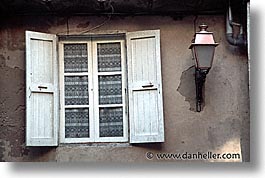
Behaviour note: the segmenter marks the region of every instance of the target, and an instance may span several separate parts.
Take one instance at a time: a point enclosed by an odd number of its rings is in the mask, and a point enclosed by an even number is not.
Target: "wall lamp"
[[[214,55],[215,47],[219,45],[219,44],[214,42],[213,32],[208,32],[207,30],[208,26],[204,24],[203,24],[199,26],[200,30],[200,31],[195,34],[191,44],[189,48],[192,52],[192,56],[195,62],[195,74],[196,94],[196,111],[199,112],[201,111],[201,105],[203,101],[202,91],[204,83],[206,79],[206,75],[207,75],[212,66],[213,59]]]

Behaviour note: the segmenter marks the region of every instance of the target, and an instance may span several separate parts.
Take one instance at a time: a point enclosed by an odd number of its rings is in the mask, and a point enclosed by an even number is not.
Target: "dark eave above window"
[[[219,14],[223,14],[225,11],[227,3],[227,0],[0,0],[0,15],[3,16],[31,15],[50,15],[65,16],[76,15],[80,16],[85,15],[103,15],[108,14],[125,16],[130,15],[189,15],[193,14],[201,15],[205,14],[208,15]],[[241,3],[245,0],[233,0],[233,4]]]

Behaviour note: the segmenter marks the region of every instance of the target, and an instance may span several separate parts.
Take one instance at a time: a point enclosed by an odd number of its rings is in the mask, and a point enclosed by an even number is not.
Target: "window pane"
[[[99,123],[100,137],[115,137],[119,136],[122,137],[123,135],[123,108],[121,107],[110,108],[105,107],[107,108],[100,108],[99,111]]]
[[[121,71],[121,48],[120,43],[99,43],[97,44],[98,66],[98,72],[108,72],[117,71]]]
[[[70,72],[87,72],[88,70],[87,51],[87,44],[64,44],[64,71],[65,73]]]
[[[86,76],[76,76],[72,77],[69,76],[65,77],[65,105],[87,105],[89,104],[88,85],[88,77]]]
[[[85,138],[89,137],[89,109],[87,108],[85,109],[65,109],[65,137],[68,138]]]
[[[99,76],[98,80],[99,84],[99,104],[122,104],[122,79],[121,75],[113,75],[109,76]]]
[[[199,65],[198,67],[203,67],[207,68],[211,67],[212,62],[214,54],[215,46],[210,46],[210,45],[208,46],[195,46],[195,50],[197,58],[199,59],[198,64],[199,62],[198,66]]]

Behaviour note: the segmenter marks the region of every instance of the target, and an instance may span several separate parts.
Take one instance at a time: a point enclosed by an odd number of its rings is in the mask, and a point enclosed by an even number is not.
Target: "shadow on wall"
[[[181,76],[180,83],[177,89],[177,90],[181,95],[185,97],[185,101],[189,102],[190,106],[190,110],[196,112],[196,96],[195,75],[195,66],[192,66],[187,69],[188,70],[183,71]],[[203,101],[201,106],[203,111],[204,106],[204,102]],[[204,97],[204,85],[203,87],[203,99]]]

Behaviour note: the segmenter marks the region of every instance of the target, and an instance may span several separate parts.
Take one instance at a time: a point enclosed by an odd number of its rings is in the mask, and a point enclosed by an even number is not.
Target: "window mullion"
[[[91,40],[87,42],[88,48],[88,73],[90,80],[89,84],[90,86],[89,91],[90,97],[89,95],[90,109],[90,113],[89,111],[90,118],[90,122],[91,132],[90,130],[91,138],[94,142],[95,140],[96,131],[95,128],[95,110],[95,101],[94,94],[95,96],[94,78],[94,69],[93,64],[94,66],[93,50],[94,52],[92,42]]]
[[[98,61],[97,57],[97,43],[96,41],[92,41],[92,52],[93,70],[93,92],[94,96],[93,97],[94,101],[93,106],[94,104],[93,114],[94,112],[94,119],[93,117],[94,123],[94,136],[96,143],[99,139],[99,100],[98,83],[98,74],[97,65]]]

